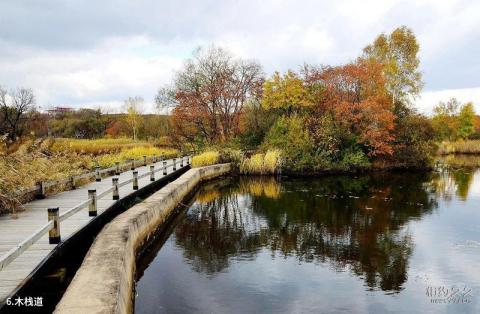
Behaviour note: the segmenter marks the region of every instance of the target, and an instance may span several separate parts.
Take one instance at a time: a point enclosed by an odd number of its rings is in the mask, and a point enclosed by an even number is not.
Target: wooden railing
[[[120,162],[116,162],[114,166],[107,168],[100,169],[100,167],[96,167],[94,171],[93,171],[59,180],[42,181],[30,188],[24,189],[15,193],[16,198],[21,198],[28,194],[35,193],[36,198],[43,198],[47,195],[47,190],[55,186],[66,185],[70,185],[74,190],[77,186],[76,183],[81,180],[86,179],[91,180],[89,179],[95,178],[98,182],[103,175],[111,173],[119,174],[122,170],[130,168],[132,170],[139,166],[145,166],[150,163],[155,163],[163,159],[163,156],[158,156],[155,155],[151,156],[143,156],[143,159],[139,160],[130,159],[122,164]]]
[[[59,215],[59,207],[51,207],[47,209],[48,215],[48,222],[31,235],[26,239],[6,253],[0,259],[0,271],[4,268],[19,256],[27,249],[41,238],[44,234],[49,233],[49,244],[57,244],[61,242],[60,223],[88,206],[88,210],[89,216],[97,216],[97,200],[111,193],[113,200],[119,200],[119,188],[132,182],[134,190],[138,190],[138,180],[145,177],[150,176],[150,181],[155,181],[155,173],[162,171],[163,176],[167,175],[167,161],[163,159],[161,167],[155,169],[154,165],[149,166],[151,170],[139,176],[136,170],[132,171],[132,178],[119,183],[119,177],[112,177],[112,187],[106,190],[101,193],[97,194],[95,190],[88,190],[88,199],[78,204]],[[177,171],[177,163],[182,168],[190,164],[191,155],[187,155],[179,158],[173,158],[173,171]],[[116,176],[120,174],[119,163],[115,167],[104,169],[103,174],[114,168]],[[135,161],[129,163],[131,171],[135,168]],[[147,166],[147,161],[145,157],[143,161],[143,166]],[[157,159],[153,159],[153,163],[157,163]],[[93,174],[98,176],[98,170]]]

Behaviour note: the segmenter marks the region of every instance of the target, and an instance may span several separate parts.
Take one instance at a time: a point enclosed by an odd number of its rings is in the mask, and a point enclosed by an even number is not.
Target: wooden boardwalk
[[[0,217],[0,257],[17,246],[36,231],[47,223],[47,207],[59,207],[60,215],[69,209],[88,199],[88,189],[96,189],[98,195],[112,187],[112,177],[105,177],[99,182],[92,182],[75,189],[48,196],[44,199],[32,201],[24,205],[26,211],[19,212],[15,217],[10,215]],[[4,268],[0,270],[0,306],[5,303],[6,299],[16,291],[51,251],[55,248],[56,244],[49,244],[48,231],[44,236]],[[89,217],[87,206],[60,223],[62,241],[66,240],[89,223],[94,217]],[[141,176],[150,172],[150,165],[135,168],[139,177],[138,181],[139,189],[151,184],[150,175]],[[97,200],[98,216],[116,202],[112,198],[111,192]],[[132,182],[119,187],[120,199],[134,192]],[[132,171],[125,171],[119,175],[119,184],[132,178]],[[167,167],[168,175],[173,171],[173,160],[167,160]],[[159,180],[163,175],[163,171],[157,171],[154,178]],[[163,168],[162,160],[155,164],[155,170]],[[177,169],[181,169],[179,161],[177,158]]]

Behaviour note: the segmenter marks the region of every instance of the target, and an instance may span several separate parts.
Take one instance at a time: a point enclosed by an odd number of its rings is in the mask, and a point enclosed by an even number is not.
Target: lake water
[[[462,168],[457,170],[420,174],[382,174],[359,176],[335,176],[305,179],[269,178],[231,178],[209,183],[201,189],[187,209],[179,213],[168,229],[163,232],[139,261],[135,306],[135,313],[412,313],[480,313],[480,171],[475,168]]]

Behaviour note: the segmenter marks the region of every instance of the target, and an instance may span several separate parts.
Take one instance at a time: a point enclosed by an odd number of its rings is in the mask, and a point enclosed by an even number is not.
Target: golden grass
[[[119,152],[126,149],[142,147],[153,147],[153,145],[147,142],[139,141],[134,141],[131,139],[126,138],[106,139],[96,139],[92,140],[86,139],[79,139],[59,138],[61,139],[56,139],[51,148],[51,152],[75,152],[81,154],[99,155],[109,153]]]
[[[169,158],[177,156],[179,152],[173,149],[155,147],[149,144],[141,143],[134,147],[130,140],[123,139],[87,140],[63,139],[57,140],[48,139],[44,140],[29,140],[18,146],[15,152],[7,154],[5,150],[0,150],[0,212],[10,212],[20,207],[21,203],[28,200],[18,195],[17,192],[33,187],[40,181],[61,180],[90,171],[98,165],[103,168],[112,167],[117,160],[122,163],[129,159],[142,160],[144,155],[150,157],[155,153],[158,157]],[[59,186],[56,190],[68,188]],[[95,148],[84,149],[90,145]]]
[[[98,165],[103,168],[107,168],[113,166],[118,161],[122,163],[130,159],[142,160],[144,155],[150,157],[155,154],[160,158],[171,158],[176,156],[179,154],[178,150],[153,147],[141,147],[137,147],[128,149],[124,149],[118,153],[101,155],[93,158],[93,164]]]
[[[57,154],[48,156],[39,151],[27,153],[20,152],[0,157],[0,212],[9,212],[20,207],[21,203],[26,200],[21,195],[17,195],[17,192],[35,186],[39,181],[56,180],[64,179],[74,175],[77,175],[87,171],[91,164],[91,160],[88,156],[76,155],[69,155]]]
[[[217,151],[208,151],[198,155],[194,156],[192,159],[192,166],[195,167],[199,167],[211,165],[216,164],[219,162],[220,158],[220,153]]]
[[[240,165],[240,172],[244,174],[261,174],[259,175],[268,174],[273,174],[279,171],[281,164],[281,152],[278,150],[270,150],[265,154],[256,154],[250,157],[243,160]]]
[[[445,141],[439,144],[438,154],[442,155],[455,154],[480,154],[480,140],[460,140],[455,142]]]

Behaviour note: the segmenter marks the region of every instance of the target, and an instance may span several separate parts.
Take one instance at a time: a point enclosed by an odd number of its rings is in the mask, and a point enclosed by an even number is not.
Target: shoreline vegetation
[[[459,140],[457,141],[446,141],[439,143],[439,147],[437,153],[439,155],[451,155],[455,154],[466,155],[480,155],[480,140]]]
[[[227,50],[214,46],[199,48],[175,74],[171,83],[160,88],[154,99],[157,111],[169,114],[146,114],[142,97],[130,97],[124,101],[123,113],[113,114],[101,109],[77,109],[57,107],[41,112],[37,110],[33,91],[24,87],[8,91],[0,85],[0,212],[9,212],[20,207],[23,200],[16,197],[15,192],[32,186],[39,181],[61,179],[92,170],[95,166],[108,167],[131,158],[139,159],[146,155],[173,157],[183,151],[194,151],[193,166],[203,166],[221,162],[231,162],[238,173],[248,175],[264,175],[275,174],[303,176],[403,170],[425,171],[433,169],[436,155],[465,154],[480,154],[480,117],[474,112],[472,103],[461,104],[455,99],[438,103],[431,118],[417,112],[413,105],[423,86],[418,55],[420,46],[412,30],[404,25],[387,34],[381,33],[352,61],[342,65],[304,64],[298,69],[266,75],[257,61],[238,58]]]

